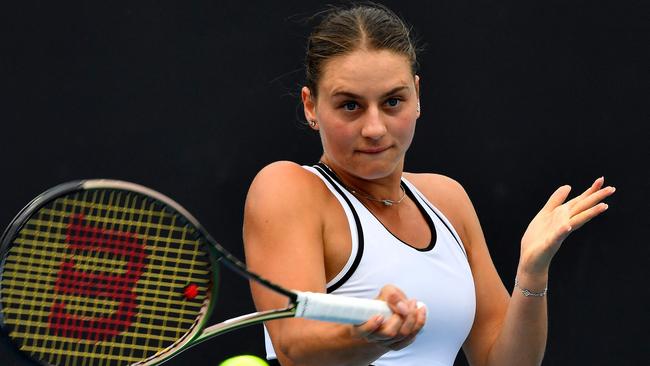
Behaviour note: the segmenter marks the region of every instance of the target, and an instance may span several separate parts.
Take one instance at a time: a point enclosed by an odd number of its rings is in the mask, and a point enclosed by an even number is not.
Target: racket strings
[[[37,211],[19,233],[6,259],[2,276],[2,307],[4,322],[12,329],[10,336],[26,351],[51,364],[124,365],[151,357],[166,348],[172,347],[195,327],[201,314],[205,313],[205,304],[209,291],[211,274],[208,256],[190,228],[149,200],[136,194],[117,191],[95,190],[62,197]],[[190,300],[182,297],[182,290],[189,282],[198,285],[200,295]]]

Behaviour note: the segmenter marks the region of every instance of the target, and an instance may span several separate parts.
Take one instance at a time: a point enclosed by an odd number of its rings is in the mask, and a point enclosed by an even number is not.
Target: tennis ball
[[[240,356],[236,356],[225,360],[218,366],[268,366],[267,362],[260,358],[252,355],[242,355]]]

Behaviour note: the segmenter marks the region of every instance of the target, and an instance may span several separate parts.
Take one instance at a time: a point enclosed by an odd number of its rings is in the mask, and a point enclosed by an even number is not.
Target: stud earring
[[[310,120],[309,122],[309,126],[312,128],[316,128],[317,122],[316,120]]]
[[[419,113],[420,113],[420,102],[418,101],[417,103],[416,112]]]

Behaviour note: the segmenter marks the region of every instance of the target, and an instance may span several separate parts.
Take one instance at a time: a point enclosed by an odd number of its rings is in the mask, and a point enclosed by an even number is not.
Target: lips
[[[383,146],[379,147],[373,147],[363,148],[356,150],[362,153],[369,154],[377,154],[389,149],[391,147],[389,146]]]

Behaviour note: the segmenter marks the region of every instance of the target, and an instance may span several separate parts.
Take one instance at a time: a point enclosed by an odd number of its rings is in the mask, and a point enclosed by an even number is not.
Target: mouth
[[[371,147],[358,149],[357,151],[361,153],[368,154],[378,154],[389,149],[391,147],[389,146],[382,146],[378,147]]]

